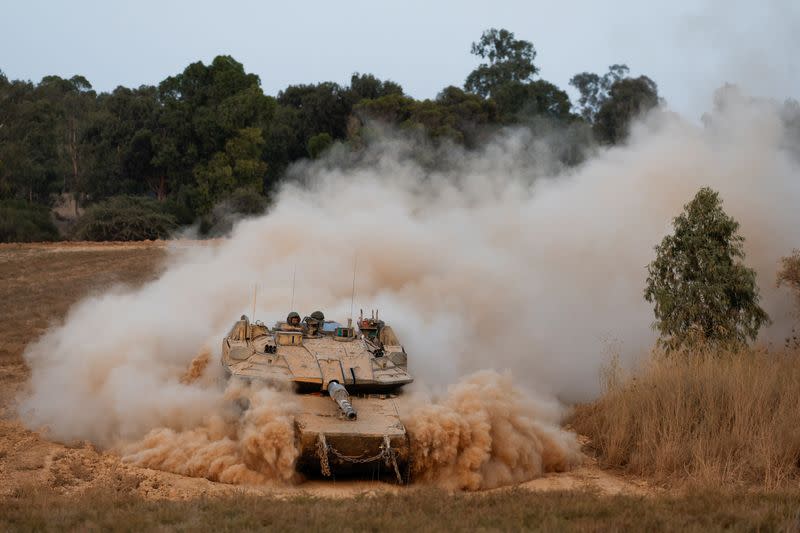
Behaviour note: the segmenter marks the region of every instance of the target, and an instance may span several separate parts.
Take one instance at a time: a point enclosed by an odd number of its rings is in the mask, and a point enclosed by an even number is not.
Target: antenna
[[[294,310],[295,284],[296,280],[296,267],[295,265],[293,272],[292,292],[290,308],[290,312]]]
[[[351,302],[350,317],[352,321],[353,315],[354,300],[355,290],[356,275],[357,259],[357,253],[354,258],[353,279],[352,285]]]
[[[254,283],[253,302],[253,306],[252,321],[255,322],[256,302],[258,286],[257,282],[255,285]]]

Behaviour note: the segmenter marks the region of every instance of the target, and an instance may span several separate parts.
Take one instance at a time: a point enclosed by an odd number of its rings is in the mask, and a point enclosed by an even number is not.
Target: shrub
[[[59,234],[53,222],[48,207],[36,204],[32,204],[19,200],[0,201],[0,242],[20,242],[53,241],[59,239]]]
[[[152,199],[140,197],[119,196],[110,198],[89,207],[74,228],[73,237],[78,240],[105,241],[127,241],[150,240],[168,237],[170,233],[177,228],[175,217],[167,211],[167,207]]]

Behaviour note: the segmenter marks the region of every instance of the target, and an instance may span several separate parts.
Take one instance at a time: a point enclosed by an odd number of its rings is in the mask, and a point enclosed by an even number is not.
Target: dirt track
[[[89,443],[58,443],[47,440],[41,433],[27,430],[17,416],[16,399],[25,386],[29,373],[21,356],[28,342],[39,337],[46,328],[61,321],[72,304],[89,294],[101,291],[116,283],[141,284],[157,276],[162,271],[169,246],[189,246],[194,245],[184,241],[177,243],[72,243],[62,244],[0,245],[0,408],[0,498],[30,487],[50,488],[68,494],[98,487],[117,492],[130,492],[149,498],[185,499],[203,495],[229,494],[241,490],[257,494],[292,494],[301,491],[328,497],[346,497],[366,492],[404,490],[397,486],[376,481],[309,481],[293,487],[278,486],[238,487],[136,467],[123,463],[114,453],[97,449]],[[524,488],[532,490],[553,490],[590,489],[609,495],[622,492],[640,494],[650,492],[644,484],[599,469],[587,459],[587,464],[569,473],[553,474],[522,484]]]

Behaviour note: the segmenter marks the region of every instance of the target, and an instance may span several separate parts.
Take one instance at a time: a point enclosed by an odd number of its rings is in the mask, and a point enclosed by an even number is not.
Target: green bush
[[[149,240],[167,238],[171,232],[177,228],[177,223],[174,215],[169,212],[168,207],[152,199],[141,197],[117,196],[90,206],[76,224],[72,237],[77,240],[104,241],[126,241]]]
[[[19,200],[0,201],[0,242],[20,242],[53,241],[59,239],[59,234],[51,218],[49,209],[45,206],[29,203]]]

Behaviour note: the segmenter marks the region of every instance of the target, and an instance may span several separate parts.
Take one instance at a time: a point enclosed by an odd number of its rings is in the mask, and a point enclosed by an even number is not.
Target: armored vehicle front
[[[259,381],[278,386],[290,384],[297,393],[302,408],[295,420],[298,443],[301,453],[297,468],[307,473],[328,476],[341,472],[373,475],[388,474],[402,483],[408,480],[410,440],[400,418],[395,399],[401,387],[413,381],[407,370],[407,354],[391,328],[374,314],[370,317],[361,316],[354,327],[351,320],[344,324],[326,320],[322,312],[316,311],[301,321],[298,313],[290,313],[286,320],[270,328],[259,322],[251,323],[246,315],[237,321],[222,343],[222,364],[230,378]]]

